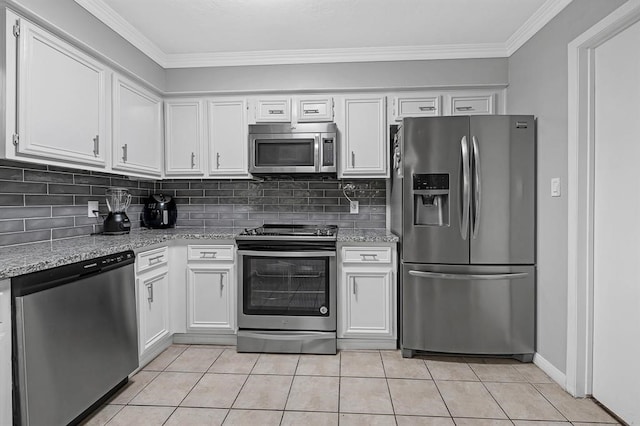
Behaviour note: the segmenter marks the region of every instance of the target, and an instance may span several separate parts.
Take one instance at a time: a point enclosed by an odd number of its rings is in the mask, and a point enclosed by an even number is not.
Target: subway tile
[[[338,205],[339,203],[339,199],[337,198],[310,198],[309,200],[309,204],[328,205]]]
[[[219,200],[220,204],[248,204],[248,198],[244,197],[220,197]]]
[[[87,185],[58,184],[49,184],[49,194],[91,194],[91,187]]]
[[[386,222],[364,221],[358,221],[354,222],[354,227],[358,229],[385,229],[386,227]]]
[[[76,174],[73,177],[73,182],[77,184],[84,185],[93,185],[104,186],[106,187],[110,185],[110,179],[107,177]]]
[[[19,161],[0,159],[0,166],[9,167],[29,169],[42,170],[46,170],[48,166],[44,165],[31,163],[27,163]]]
[[[0,219],[19,219],[23,218],[46,217],[51,217],[52,211],[51,207],[0,207]]]
[[[230,204],[221,204],[219,205],[205,205],[205,211],[219,212],[233,212],[234,206]]]
[[[223,212],[219,213],[219,218],[222,219],[237,219],[241,220],[244,219],[248,219],[248,213],[232,213]]]
[[[340,219],[338,214],[328,213],[312,213],[310,214],[309,215],[309,219],[312,220],[323,220],[327,221],[332,220],[336,220]]]
[[[306,189],[309,187],[309,183],[305,181],[280,181],[278,187],[281,189]]]
[[[267,212],[293,212],[293,205],[284,205],[276,204],[274,205],[264,205],[264,211]]]
[[[77,216],[82,215],[87,213],[87,206],[78,206],[66,205],[68,206],[52,207],[52,217],[61,216]]]
[[[111,177],[111,182],[110,186],[115,187],[133,188],[137,188],[138,184],[138,181],[132,180],[125,178],[119,178],[113,177],[112,179]]]
[[[304,189],[306,190],[294,190],[293,193],[293,197],[302,197],[306,198],[310,197],[311,191]],[[322,195],[322,191],[320,191],[321,193]]]
[[[174,201],[177,205],[189,205],[190,203],[195,204],[200,204],[198,203],[193,203],[193,200],[200,200],[202,199],[200,198],[195,198],[191,199],[188,197],[174,197],[176,196],[172,197]],[[215,199],[215,202],[217,202],[217,199]]]
[[[211,189],[206,189],[204,193],[204,196],[209,197],[229,197],[233,196],[234,191],[232,190]]]
[[[24,231],[24,221],[20,219],[14,220],[0,220],[0,233],[19,232]]]
[[[324,182],[310,182],[309,185],[309,189],[319,189],[323,190],[328,189],[338,189],[340,183],[335,181],[328,181]]]
[[[218,190],[220,184],[216,181],[190,181],[189,186],[190,189],[216,190]]]
[[[288,205],[301,204],[307,204],[307,199],[305,198],[285,198],[281,197],[280,199],[279,197],[279,203],[282,204]]]
[[[202,213],[190,212],[189,214],[189,218],[192,219],[217,219],[218,217],[218,213]]]
[[[236,205],[233,210],[238,213],[253,212],[259,212],[263,211],[263,207],[260,205]]]
[[[69,173],[60,173],[45,171],[40,171],[24,170],[24,182],[37,182],[60,183],[66,183],[70,184],[74,182],[73,178],[73,174]]]
[[[238,190],[247,189],[249,188],[248,183],[249,182],[243,181],[232,181],[228,182],[221,182],[219,183],[219,187],[221,190],[225,189]]]
[[[308,220],[308,215],[305,213],[280,213],[279,216],[280,219],[303,220]]]
[[[208,227],[228,228],[232,228],[234,225],[234,221],[232,220],[225,220],[218,219],[214,220],[205,220],[205,226]]]
[[[347,205],[342,205],[332,206],[326,205],[325,207],[325,211],[328,212],[335,212],[339,213],[344,212],[348,212],[349,210],[349,206]]]
[[[0,165],[0,180],[24,181],[24,173],[21,168],[17,168],[1,167]]]
[[[92,195],[101,196],[105,196],[107,188],[109,187],[95,186],[91,186],[91,193]]]
[[[94,218],[83,216],[76,216],[72,219],[74,219],[74,226],[97,225],[102,225],[104,220],[104,216],[106,216],[106,211],[103,213],[101,213],[101,216],[97,218],[93,217]],[[133,217],[130,216],[130,221],[135,222]]]
[[[24,195],[20,194],[0,194],[0,206],[24,206]]]
[[[248,200],[250,205],[269,205],[278,204],[278,198],[276,197],[252,197]]]
[[[279,213],[266,213],[262,212],[260,213],[249,213],[248,218],[248,219],[253,220],[263,220],[267,221],[273,219],[277,219],[279,215],[277,214]]]
[[[156,186],[156,182],[154,181],[140,181],[139,183],[139,187],[142,189],[144,189],[155,192]]]
[[[263,191],[259,189],[248,189],[244,190],[233,190],[233,196],[236,197],[260,197],[263,195]]]
[[[0,180],[0,192],[7,194],[13,193],[18,194],[23,194],[27,193],[32,194],[47,194],[47,183],[36,183],[24,182],[8,181]]]
[[[182,227],[204,227],[204,220],[196,220],[190,219],[192,220],[180,220],[176,222],[176,225]]]
[[[176,197],[200,197],[204,196],[204,191],[200,189],[176,189],[175,194]]]
[[[293,211],[296,212],[321,212],[324,210],[323,206],[319,205],[294,205]]]
[[[43,230],[56,228],[73,227],[74,225],[74,217],[60,217],[58,218],[29,219],[25,220],[25,231]]]
[[[51,230],[38,230],[40,231],[23,232],[0,234],[0,246],[8,246],[12,245],[29,243],[45,241],[49,241],[51,238]]]
[[[24,195],[24,201],[25,205],[30,206],[57,206],[73,204],[73,195]]]
[[[57,239],[73,237],[84,236],[91,234],[93,231],[93,226],[82,226],[80,227],[63,228],[57,229],[52,229],[51,232],[52,239]]]
[[[263,225],[263,221],[259,220],[234,220],[234,227],[242,228],[245,227],[256,227],[261,226]]]
[[[264,190],[263,196],[268,197],[280,197],[278,198],[285,197],[293,197],[293,190],[281,190],[277,189],[271,190]]]

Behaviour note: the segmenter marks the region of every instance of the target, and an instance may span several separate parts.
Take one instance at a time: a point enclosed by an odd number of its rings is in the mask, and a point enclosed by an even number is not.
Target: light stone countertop
[[[129,234],[118,236],[97,235],[0,248],[0,280],[111,254],[128,250],[135,250],[174,240],[186,239],[201,240],[233,240],[242,229],[224,228],[176,228],[151,230],[145,229],[135,229]],[[399,238],[387,230],[366,230],[340,229],[337,236],[337,242],[397,242]]]

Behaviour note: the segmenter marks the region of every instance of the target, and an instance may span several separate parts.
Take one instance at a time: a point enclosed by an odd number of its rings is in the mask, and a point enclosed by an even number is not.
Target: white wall
[[[176,93],[184,93],[204,91],[215,92],[280,91],[300,91],[389,89],[445,87],[458,86],[483,86],[487,85],[506,86],[508,79],[507,58],[502,58],[482,59],[438,60],[381,62],[257,66],[177,69],[167,69],[166,88],[167,92]]]
[[[567,179],[568,91],[568,71],[567,44],[609,13],[625,2],[624,0],[575,0],[508,59],[509,87],[507,93],[507,111],[512,114],[534,114],[537,118],[538,167],[537,228],[538,299],[537,324],[537,353],[561,372],[566,372],[567,316],[567,232],[568,216],[566,186]],[[562,198],[550,198],[550,181],[552,177],[560,177],[562,181]]]

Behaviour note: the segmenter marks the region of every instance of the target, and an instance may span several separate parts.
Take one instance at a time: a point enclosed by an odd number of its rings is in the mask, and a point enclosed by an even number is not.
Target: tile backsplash
[[[132,194],[132,203],[127,212],[134,228],[139,226],[139,217],[144,199],[153,193],[162,193],[174,196],[178,206],[178,227],[231,227],[240,228],[258,226],[264,223],[291,223],[334,224],[349,228],[386,228],[386,183],[385,179],[359,180],[280,178],[261,181],[253,180],[221,180],[201,179],[152,181],[111,174],[0,160],[0,246],[5,246],[81,236],[102,230],[102,219],[88,218],[87,213],[87,201],[99,201],[100,215],[106,215],[107,211],[104,195],[107,188],[114,186],[127,188]],[[355,189],[346,193],[350,198],[359,202],[359,214],[349,214],[349,203],[341,188],[344,183],[354,183]]]

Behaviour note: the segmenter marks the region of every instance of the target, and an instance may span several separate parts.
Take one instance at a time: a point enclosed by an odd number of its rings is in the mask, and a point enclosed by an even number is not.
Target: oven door
[[[238,326],[242,329],[329,331],[336,331],[336,251],[293,251],[239,250],[240,262],[238,298]]]

